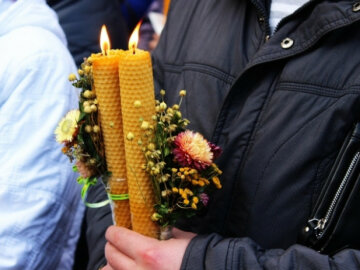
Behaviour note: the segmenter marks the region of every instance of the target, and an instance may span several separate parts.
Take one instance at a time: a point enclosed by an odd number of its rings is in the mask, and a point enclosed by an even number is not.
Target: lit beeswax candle
[[[102,55],[92,55],[93,69],[93,76],[96,94],[99,106],[101,128],[104,140],[106,161],[108,170],[112,173],[109,182],[110,191],[111,195],[122,195],[128,193],[126,177],[125,151],[122,125],[121,108],[119,90],[119,85],[118,68],[121,51],[110,51],[110,44],[106,29],[103,25],[100,41],[101,40]],[[121,200],[114,199],[113,210],[114,220],[116,225],[131,228],[129,201],[128,199],[123,200],[123,196],[118,196]]]
[[[165,16],[167,16],[171,0],[164,0],[163,5],[163,12]]]
[[[153,207],[155,203],[152,181],[142,167],[146,162],[144,155],[138,142],[142,137],[144,130],[141,130],[141,124],[139,119],[143,119],[143,127],[153,123],[152,116],[155,115],[155,107],[154,88],[151,58],[149,53],[142,50],[136,49],[136,42],[132,42],[133,38],[138,36],[138,32],[139,24],[130,39],[129,46],[130,50],[121,55],[119,66],[120,92],[124,135],[125,137],[125,149],[127,172],[128,186],[129,190],[132,225],[133,230],[147,236],[158,238],[158,226],[151,220],[151,216],[154,212]]]

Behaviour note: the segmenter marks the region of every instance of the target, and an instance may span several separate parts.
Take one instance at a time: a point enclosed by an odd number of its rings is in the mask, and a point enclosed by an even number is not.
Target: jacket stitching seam
[[[309,83],[298,81],[282,81],[279,83],[279,87],[284,86],[292,86],[296,87],[307,86],[314,88],[315,87],[321,89],[336,91],[348,91],[350,90],[355,91],[359,90],[360,92],[360,84],[356,84],[348,86],[341,88],[325,86],[319,84]]]
[[[360,93],[360,89],[359,91],[353,90],[348,90],[343,92],[335,93],[327,92],[319,90],[310,90],[298,88],[296,89],[288,89],[280,88],[276,91],[291,92],[300,92],[315,95],[333,98],[339,98],[349,94],[354,95],[358,94]]]
[[[270,166],[271,162],[281,148],[290,140],[294,137],[305,127],[311,123],[320,115],[329,109],[341,100],[339,99],[337,99],[329,106],[315,115],[311,120],[306,122],[306,123],[296,130],[296,132],[286,139],[285,140],[283,143],[281,143],[273,153],[269,159],[266,165],[262,171],[261,174],[260,178],[256,186],[255,192],[253,198],[254,198],[252,203],[251,201],[251,205],[253,205],[253,204],[256,200],[257,195],[260,184],[264,178],[265,173],[268,167]]]
[[[250,150],[252,142],[256,133],[258,127],[260,123],[261,117],[269,101],[269,99],[272,93],[268,90],[260,108],[258,113],[257,114],[254,119],[254,122],[249,133],[249,135],[245,143],[244,142],[245,148],[240,158],[239,163],[239,168],[235,174],[235,179],[239,179],[239,176],[243,169],[247,160],[247,156]],[[234,192],[235,188],[238,184],[235,180],[232,186],[233,186],[233,192],[231,193],[230,202],[226,210],[226,216],[225,220],[229,219],[228,218],[229,212],[231,209],[232,202],[234,199]],[[225,124],[227,118],[228,118],[229,113],[226,113],[224,117],[224,122]],[[227,107],[226,108],[226,112],[230,106],[230,104],[233,102],[229,102]],[[222,123],[221,127],[220,131],[222,129],[223,125],[223,123]],[[245,223],[248,223],[246,222],[243,223],[245,229]],[[220,137],[220,135],[217,136]],[[225,226],[224,224],[223,227]]]
[[[206,65],[202,65],[195,63],[187,63],[183,65],[167,64],[165,64],[164,69],[165,72],[181,73],[184,71],[190,70],[204,74],[206,74],[219,79],[228,84],[231,84],[234,80],[235,77],[212,66]]]

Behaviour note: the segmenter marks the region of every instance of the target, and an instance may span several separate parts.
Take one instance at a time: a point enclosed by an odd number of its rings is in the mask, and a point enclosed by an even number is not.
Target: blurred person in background
[[[67,49],[65,36],[58,23],[56,15],[46,4],[44,0],[0,0],[0,50],[2,54],[0,64],[0,230],[0,270],[19,269],[23,270],[46,269],[72,269],[76,244],[78,240],[84,207],[80,197],[80,187],[76,181],[76,177],[67,158],[61,151],[61,145],[56,142],[54,131],[60,121],[69,110],[77,108],[78,96],[68,79],[68,75],[76,70],[73,60]],[[66,132],[68,126],[64,125],[62,130]]]
[[[137,24],[143,17],[146,13],[149,7],[154,0],[117,0],[121,2],[121,7],[122,13],[127,23],[128,28],[130,33],[131,33]]]
[[[111,39],[111,47],[115,49],[126,49],[127,47],[129,32],[124,18],[119,0],[94,1],[92,0],[47,0],[48,5],[55,10],[59,18],[59,21],[66,35],[68,42],[68,47],[74,58],[78,68],[83,61],[84,57],[88,57],[92,53],[101,52],[99,42],[101,26],[105,24]]]
[[[155,49],[159,40],[163,25],[165,24],[166,17],[163,13],[163,0],[154,0],[150,6],[144,18],[140,28],[140,34],[138,48],[145,50],[152,51]]]

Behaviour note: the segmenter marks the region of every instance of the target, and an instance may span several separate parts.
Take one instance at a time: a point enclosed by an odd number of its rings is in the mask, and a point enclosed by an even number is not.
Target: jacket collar
[[[303,8],[286,18],[280,25],[277,32],[266,42],[253,58],[251,62],[247,65],[249,66],[284,58],[300,53],[312,47],[326,34],[337,29],[353,24],[355,22],[360,20],[360,11],[356,11],[354,1],[324,1],[312,0]],[[281,44],[287,37],[293,41],[293,45],[288,48],[283,48]],[[260,3],[265,1],[257,0],[252,0]]]

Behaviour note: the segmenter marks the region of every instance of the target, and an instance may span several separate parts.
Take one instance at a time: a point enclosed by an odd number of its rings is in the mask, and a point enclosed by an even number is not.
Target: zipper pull
[[[318,230],[323,231],[327,222],[327,219],[323,218],[322,219],[318,219],[317,222],[317,224],[315,228],[314,229],[314,230]]]

